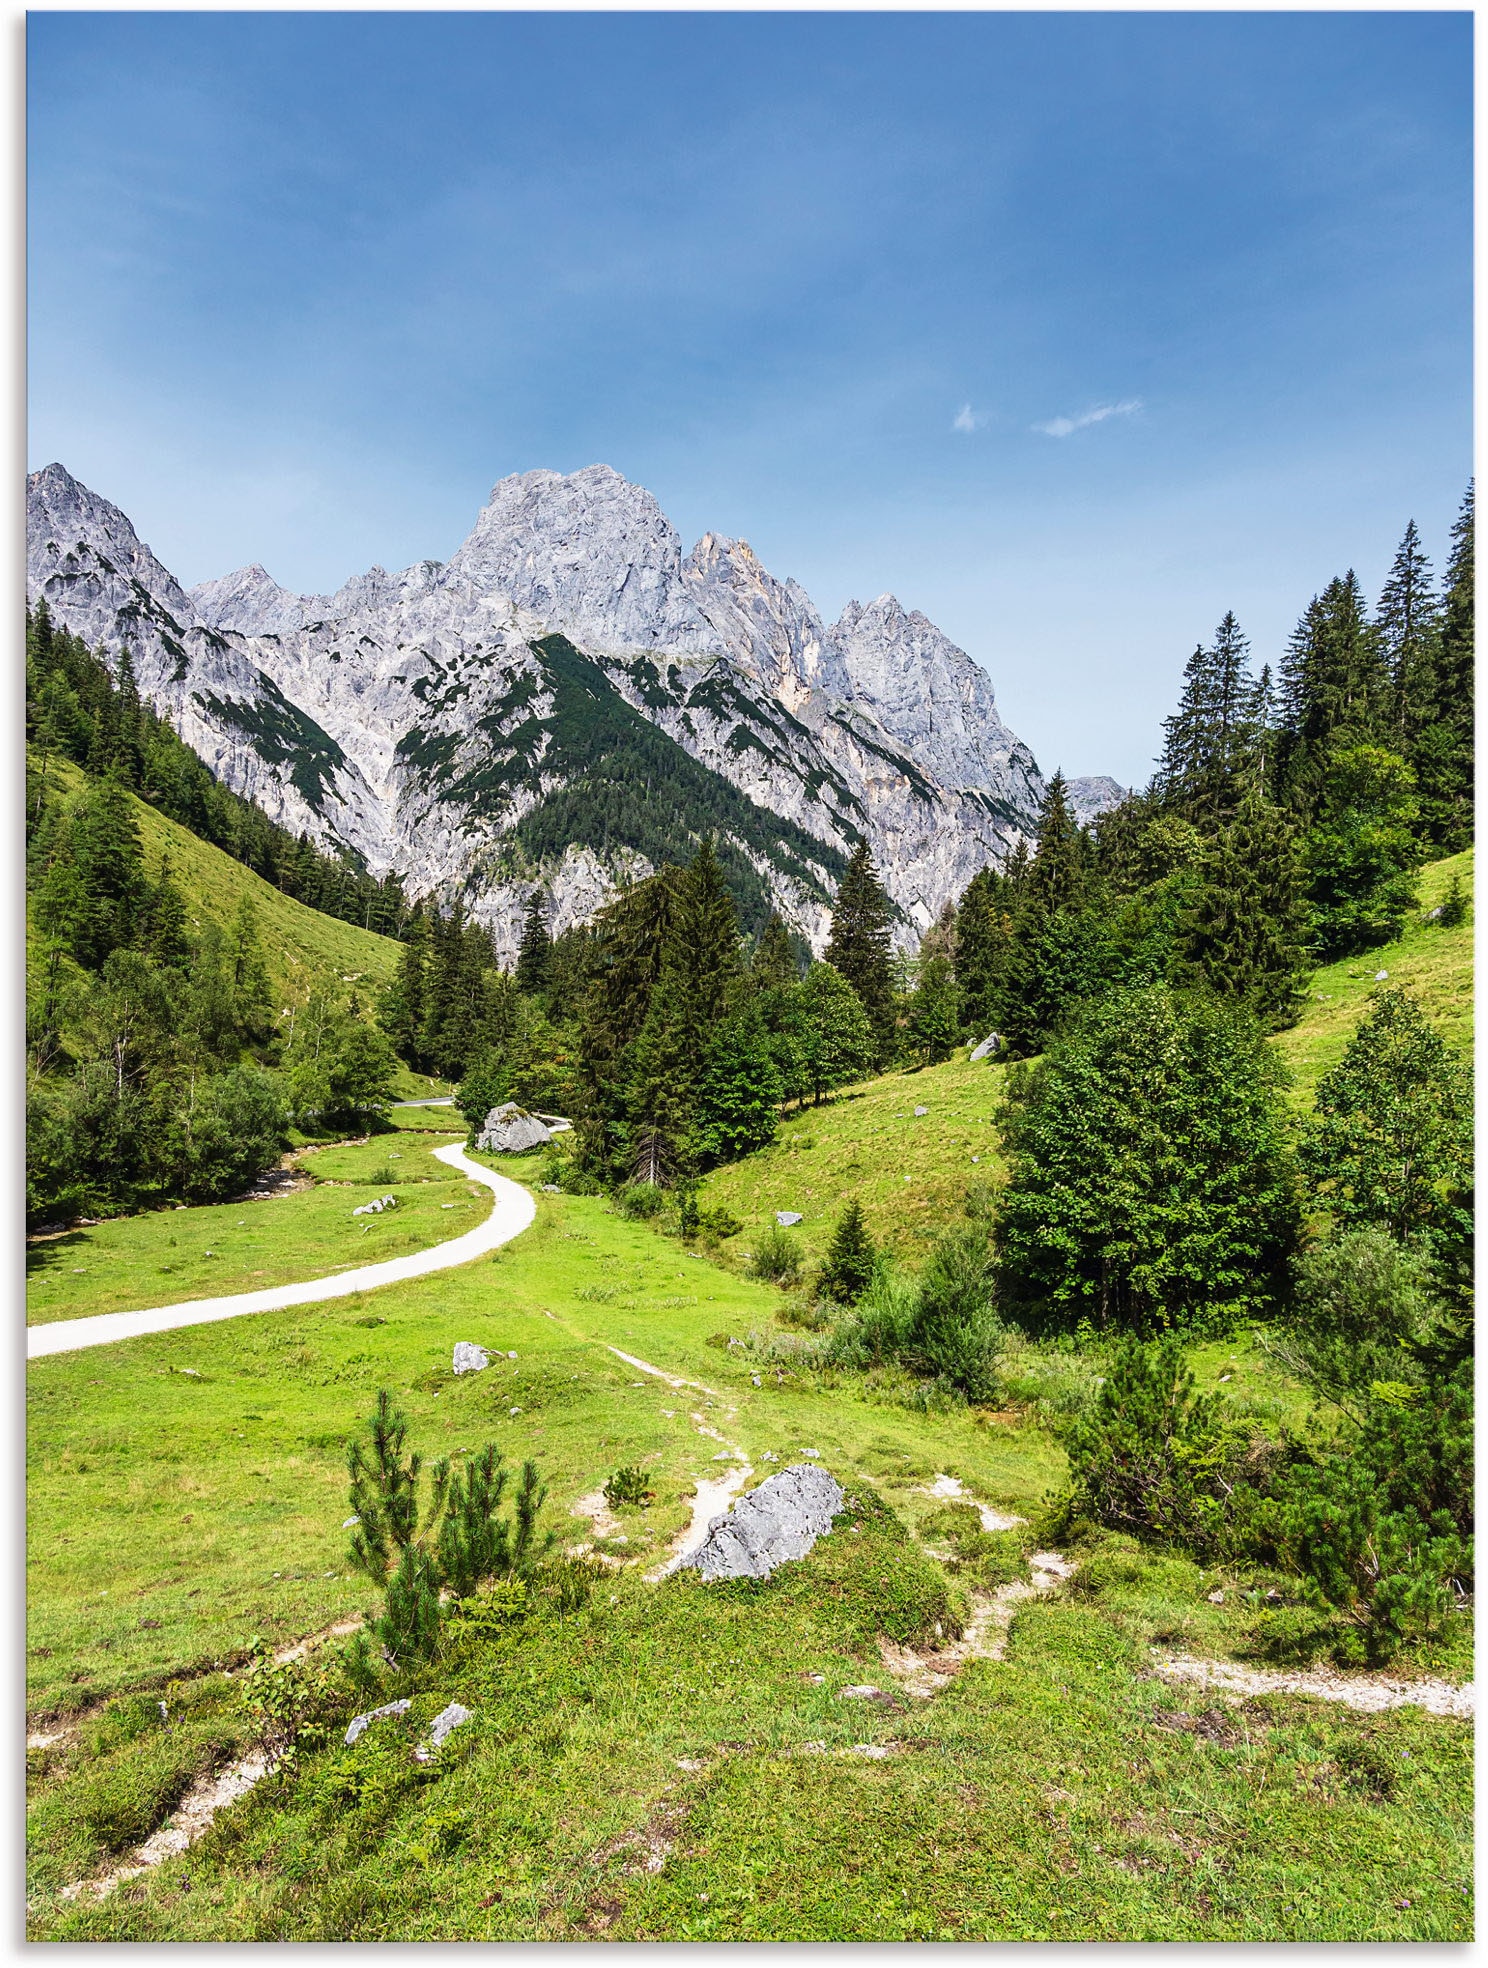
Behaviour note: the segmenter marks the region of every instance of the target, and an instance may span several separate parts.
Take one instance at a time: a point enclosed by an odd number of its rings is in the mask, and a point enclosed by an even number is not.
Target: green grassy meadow
[[[479,1222],[490,1205],[485,1191],[434,1159],[430,1146],[465,1139],[463,1134],[410,1130],[358,1142],[306,1148],[287,1161],[313,1178],[314,1187],[250,1201],[194,1208],[170,1208],[33,1237],[27,1247],[28,1323],[34,1324],[262,1289],[389,1258],[444,1241]],[[360,1218],[352,1212],[371,1198],[391,1193],[398,1199],[395,1210]]]
[[[1065,1460],[1045,1413],[1086,1362],[1032,1348],[1010,1361],[1008,1409],[917,1411],[886,1383],[792,1368],[783,1294],[741,1275],[741,1254],[774,1209],[802,1209],[802,1241],[819,1251],[846,1195],[861,1197],[874,1232],[912,1263],[994,1162],[999,1071],[959,1057],[943,1067],[885,1078],[787,1120],[776,1148],[707,1179],[703,1199],[745,1219],[721,1250],[687,1247],[597,1198],[542,1193],[539,1157],[490,1159],[536,1192],[532,1229],[480,1262],[370,1294],[37,1360],[28,1369],[28,1720],[49,1740],[29,1755],[29,1933],[48,1940],[967,1940],[1464,1941],[1472,1936],[1471,1728],[1409,1708],[1374,1715],[1273,1692],[1231,1702],[1154,1678],[1152,1649],[1255,1660],[1260,1582],[1103,1537],[1063,1588],[1015,1608],[1004,1660],[973,1660],[929,1701],[896,1689],[879,1642],[932,1649],[967,1617],[971,1593],[1018,1574]],[[384,1386],[393,1392],[426,1459],[498,1442],[509,1462],[536,1456],[549,1486],[546,1521],[611,1565],[586,1606],[562,1617],[536,1601],[409,1680],[413,1709],[264,1781],[189,1852],[93,1901],[61,1899],[64,1885],[105,1872],[165,1818],[191,1783],[247,1746],[237,1673],[254,1634],[279,1646],[357,1617],[371,1593],[347,1568],[345,1446]],[[311,1275],[456,1233],[487,1208],[485,1194],[430,1159],[457,1116],[404,1109],[391,1132],[298,1154],[315,1187],[273,1200],[124,1218],[33,1248],[31,1319],[58,1319]],[[849,1512],[806,1558],[761,1581],[706,1587],[689,1574],[645,1578],[688,1519],[694,1488],[748,1459],[756,1479],[814,1450],[849,1492]],[[1277,1042],[1305,1089],[1339,1052],[1380,967],[1418,988],[1450,1033],[1466,1039],[1470,932],[1415,928],[1374,959],[1320,973],[1303,1022]],[[1303,1420],[1308,1400],[1245,1332],[1193,1349],[1198,1384],[1273,1425]],[[973,1558],[961,1514],[928,1491],[939,1474],[1030,1523]],[[643,1465],[656,1500],[597,1527],[575,1509],[621,1464]],[[435,1712],[458,1698],[475,1716],[427,1766],[409,1754]],[[1470,1672],[1466,1629],[1438,1658],[1398,1662],[1391,1674]],[[450,1352],[464,1338],[499,1354],[485,1372],[455,1379]],[[401,1204],[389,1218],[352,1219],[355,1203],[391,1187]],[[783,1340],[779,1364],[741,1343],[754,1333]],[[1432,901],[1459,859],[1426,872],[1423,907]],[[844,1700],[839,1689],[869,1682],[889,1700]],[[618,1353],[695,1384],[673,1387]]]

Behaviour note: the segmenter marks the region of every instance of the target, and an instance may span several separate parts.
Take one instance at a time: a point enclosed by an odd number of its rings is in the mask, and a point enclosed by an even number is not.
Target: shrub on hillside
[[[529,1576],[556,1541],[554,1533],[540,1538],[535,1527],[546,1493],[533,1461],[522,1464],[509,1520],[502,1511],[508,1478],[499,1448],[491,1442],[459,1468],[443,1457],[431,1465],[426,1494],[421,1494],[422,1457],[416,1452],[404,1460],[407,1422],[383,1389],[368,1425],[369,1442],[353,1441],[348,1454],[351,1505],[355,1521],[349,1556],[352,1566],[372,1581],[384,1595],[384,1610],[369,1626],[391,1665],[430,1658],[439,1640],[442,1589],[448,1588],[456,1600],[467,1598],[489,1579]]]
[[[1083,1519],[1135,1537],[1201,1553],[1214,1551],[1223,1542],[1233,1469],[1242,1447],[1225,1423],[1221,1398],[1197,1394],[1176,1335],[1148,1344],[1128,1335],[1118,1343],[1095,1401],[1072,1423],[1066,1442],[1070,1472],[1066,1514],[1069,1520]]]
[[[997,1390],[995,1361],[1004,1330],[993,1306],[994,1259],[986,1226],[974,1223],[945,1232],[938,1240],[918,1281],[913,1312],[899,1348],[906,1365],[926,1378],[943,1381],[973,1401],[990,1401]]]
[[[1359,1413],[1359,1403],[1367,1399],[1371,1385],[1420,1378],[1414,1349],[1434,1332],[1444,1312],[1432,1289],[1432,1266],[1423,1251],[1404,1249],[1380,1229],[1366,1225],[1317,1245],[1298,1261],[1293,1296],[1283,1324],[1270,1344],[1285,1366],[1327,1398]]]
[[[1155,988],[1117,992],[1087,1007],[1010,1091],[1000,1119],[1011,1163],[997,1222],[1000,1303],[1034,1330],[1073,1329],[1085,1317],[1099,1328],[1150,1333],[1170,1327],[1215,1331],[1272,1309],[1298,1232],[1298,1207],[1281,1068],[1250,1018],[1211,1000]]]
[[[803,1262],[800,1244],[780,1225],[769,1225],[756,1239],[750,1267],[753,1275],[761,1280],[785,1286],[795,1285],[801,1276]]]
[[[621,1215],[630,1220],[650,1220],[663,1213],[667,1203],[667,1194],[659,1185],[645,1182],[632,1182],[624,1185],[615,1192],[614,1201]]]

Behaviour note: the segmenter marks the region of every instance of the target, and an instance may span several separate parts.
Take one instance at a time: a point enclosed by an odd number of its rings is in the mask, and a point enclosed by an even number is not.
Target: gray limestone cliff
[[[54,464],[28,481],[28,597],[115,662],[128,646],[144,693],[224,781],[288,826],[361,855],[374,873],[398,872],[411,896],[461,897],[510,956],[528,894],[543,887],[555,931],[587,919],[616,889],[691,841],[585,823],[642,757],[690,812],[689,836],[711,825],[818,950],[825,942],[835,881],[857,838],[866,837],[900,917],[895,939],[910,948],[946,902],[1033,826],[1044,785],[1029,751],[1001,722],[987,674],[922,616],[885,595],[827,628],[800,585],[771,576],[746,544],[708,533],[688,555],[654,497],[602,464],[569,475],[535,470],[502,480],[450,561],[354,576],[333,596],[292,595],[256,564],[184,591],[120,512]]]

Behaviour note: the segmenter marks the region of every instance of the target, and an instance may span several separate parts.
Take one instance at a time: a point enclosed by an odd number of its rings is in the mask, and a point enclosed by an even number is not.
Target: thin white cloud
[[[1143,407],[1142,399],[1129,399],[1115,403],[1098,406],[1076,417],[1061,416],[1032,427],[1035,431],[1057,438],[1064,438],[1080,430],[1114,417],[1132,415]]]
[[[962,405],[953,420],[952,427],[954,431],[969,433],[974,431],[986,423],[987,419],[986,413],[975,413],[969,402]]]

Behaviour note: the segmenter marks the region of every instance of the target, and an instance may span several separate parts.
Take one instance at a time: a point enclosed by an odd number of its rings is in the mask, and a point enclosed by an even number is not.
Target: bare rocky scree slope
[[[390,574],[376,566],[329,597],[291,595],[255,565],[186,591],[140,540],[125,515],[54,464],[28,479],[28,597],[116,663],[127,645],[143,692],[224,781],[292,829],[355,850],[375,873],[398,872],[412,896],[461,894],[510,956],[532,887],[549,890],[555,931],[587,918],[625,877],[649,873],[652,861],[627,831],[627,798],[666,789],[683,832],[687,780],[817,950],[844,855],[865,834],[911,943],[977,870],[1031,829],[1044,785],[1030,752],[1000,721],[988,676],[929,621],[886,595],[826,626],[799,585],[772,577],[746,545],[708,533],[688,555],[654,497],[602,464],[568,475],[536,470],[502,480],[455,556]],[[1120,791],[1111,780],[1077,781],[1081,807],[1096,812]],[[641,720],[674,742],[648,758]]]

